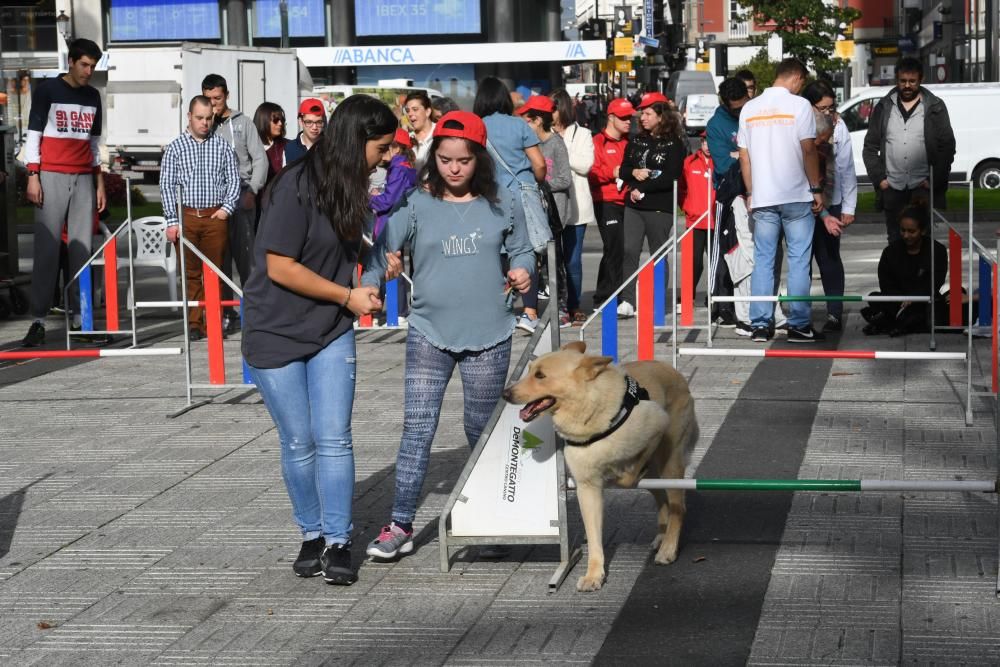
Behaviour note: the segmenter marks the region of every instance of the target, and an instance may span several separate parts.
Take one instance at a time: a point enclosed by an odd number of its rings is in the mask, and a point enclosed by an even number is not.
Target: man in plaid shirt
[[[203,95],[192,97],[189,107],[187,131],[169,144],[163,153],[160,189],[169,242],[177,243],[179,232],[177,190],[180,185],[185,238],[192,243],[217,267],[221,266],[228,242],[227,221],[235,209],[240,192],[240,180],[236,154],[230,144],[212,132],[214,118],[210,100]],[[187,299],[196,301],[204,299],[201,260],[185,247]],[[202,340],[205,335],[204,308],[190,308],[189,331],[191,340]]]

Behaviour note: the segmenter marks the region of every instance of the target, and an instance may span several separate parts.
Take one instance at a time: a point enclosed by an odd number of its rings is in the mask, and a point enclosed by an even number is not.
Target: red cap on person
[[[299,110],[299,115],[311,114],[325,116],[325,108],[323,104],[319,99],[313,98],[307,98],[300,103]]]
[[[516,115],[522,115],[532,110],[542,112],[546,112],[551,113],[555,110],[555,106],[552,100],[548,96],[540,95],[533,95],[520,107],[515,112]]]
[[[669,98],[659,92],[650,92],[643,95],[638,106],[639,109],[643,109],[657,103],[671,104]]]
[[[453,137],[466,139],[474,142],[484,147],[486,146],[487,132],[486,127],[481,118],[474,113],[463,111],[451,111],[442,116],[434,126],[433,137]]]
[[[407,148],[411,148],[413,145],[412,136],[403,128],[401,127],[396,130],[394,137],[394,142],[399,144]]]
[[[617,98],[612,100],[608,103],[607,114],[621,118],[628,118],[635,114],[635,109],[629,101],[623,98]]]

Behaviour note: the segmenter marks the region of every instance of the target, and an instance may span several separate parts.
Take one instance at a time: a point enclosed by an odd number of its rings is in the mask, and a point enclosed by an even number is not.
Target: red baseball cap
[[[522,115],[532,110],[551,113],[555,110],[555,106],[550,97],[542,95],[533,95],[520,107],[515,112],[516,115]]]
[[[436,124],[433,133],[433,137],[455,137],[470,140],[484,147],[486,146],[487,132],[486,127],[481,118],[474,113],[463,111],[451,111],[442,116]],[[447,125],[457,125],[457,127],[447,127]]]
[[[403,128],[401,127],[396,130],[394,137],[394,142],[411,149],[413,144],[411,135]]]
[[[635,114],[635,109],[629,101],[623,98],[617,98],[610,101],[607,108],[608,115],[612,115],[621,118],[628,118]]]
[[[639,109],[643,109],[656,103],[670,104],[669,98],[659,92],[650,92],[643,95],[638,106]]]
[[[321,100],[314,98],[307,98],[300,103],[299,110],[299,115],[311,114],[323,116],[325,119],[325,106]]]

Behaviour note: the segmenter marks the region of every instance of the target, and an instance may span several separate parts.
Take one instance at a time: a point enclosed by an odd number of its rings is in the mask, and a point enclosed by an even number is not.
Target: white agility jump
[[[62,350],[14,351],[0,352],[0,360],[20,360],[43,359],[74,358],[121,357],[144,356],[168,356],[181,354],[181,348],[177,347],[164,348],[118,349],[84,349]]]

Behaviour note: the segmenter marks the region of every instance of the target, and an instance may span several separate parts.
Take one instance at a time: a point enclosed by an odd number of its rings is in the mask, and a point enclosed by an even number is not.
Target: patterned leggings
[[[393,521],[408,523],[413,521],[422,486],[427,470],[431,446],[435,435],[446,387],[457,363],[462,379],[464,403],[464,428],[470,448],[475,446],[501,396],[508,370],[511,350],[511,338],[485,350],[457,352],[442,350],[430,344],[424,336],[410,327],[407,338],[404,404],[404,426],[396,466],[396,484],[395,499],[391,517]]]

